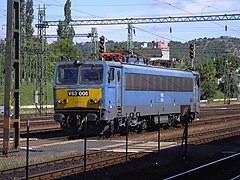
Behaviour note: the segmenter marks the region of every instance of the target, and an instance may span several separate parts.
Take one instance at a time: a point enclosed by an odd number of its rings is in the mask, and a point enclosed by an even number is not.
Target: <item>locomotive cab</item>
[[[98,123],[104,113],[103,110],[103,102],[102,98],[104,89],[102,85],[106,78],[107,74],[104,75],[104,67],[103,63],[98,63],[79,61],[64,61],[66,62],[61,62],[56,65],[54,74],[54,108],[55,112],[54,117],[55,121],[60,122],[61,126],[65,130],[73,131],[72,127],[77,127],[74,129],[78,132],[81,131],[83,123],[88,115],[88,122],[92,121],[94,125]]]

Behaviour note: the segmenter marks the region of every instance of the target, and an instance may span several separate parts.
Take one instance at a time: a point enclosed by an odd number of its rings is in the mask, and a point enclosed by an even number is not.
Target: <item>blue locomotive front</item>
[[[87,130],[88,134],[107,134],[117,132],[125,132],[126,122],[129,128],[138,132],[150,126],[154,126],[158,121],[158,117],[160,114],[160,123],[171,125],[181,122],[181,113],[185,107],[189,108],[191,121],[199,111],[199,89],[199,75],[195,72],[161,68],[152,66],[131,64],[109,61],[78,61],[68,61],[60,62],[56,65],[54,75],[54,108],[55,112],[54,119],[59,122],[64,130],[76,134],[83,134],[85,121],[87,124]]]

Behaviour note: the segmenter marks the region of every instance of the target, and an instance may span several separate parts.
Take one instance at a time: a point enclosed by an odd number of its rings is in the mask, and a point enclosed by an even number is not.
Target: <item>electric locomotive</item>
[[[172,125],[182,122],[182,111],[187,107],[189,111],[190,120],[194,120],[200,109],[200,90],[199,73],[192,71],[186,71],[146,65],[139,63],[132,64],[128,63],[111,61],[79,60],[75,61],[63,61],[56,64],[54,74],[54,119],[61,124],[62,128],[69,133],[74,134],[82,134],[86,132],[89,134],[107,134],[117,132],[125,132],[126,127],[139,132],[149,126],[153,126],[157,124]]]

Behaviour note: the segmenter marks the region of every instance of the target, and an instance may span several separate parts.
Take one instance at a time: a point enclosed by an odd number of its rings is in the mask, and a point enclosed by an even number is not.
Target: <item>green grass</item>
[[[215,95],[214,95],[213,99],[223,99],[224,97],[224,93],[220,91],[216,91]]]
[[[30,165],[35,164],[46,162],[51,162],[51,161],[67,157],[71,156],[75,156],[81,153],[77,151],[69,151],[67,152],[63,152],[59,153],[56,155],[47,155],[32,157],[29,158],[29,163]],[[19,159],[10,159],[12,160],[1,161],[0,164],[0,170],[10,169],[12,168],[25,166],[26,164],[25,160]]]
[[[20,105],[23,106],[30,105],[34,105],[34,92],[36,85],[36,83],[31,82],[33,83],[22,82],[20,85]],[[53,105],[53,91],[52,82],[48,82],[46,86],[46,91],[47,91],[46,95],[47,95],[45,99],[46,104],[51,105]],[[4,105],[4,90],[5,88],[3,84],[0,88],[0,105]],[[13,102],[11,102],[11,105],[13,105]],[[13,97],[12,94],[10,95]],[[13,101],[13,98],[12,99],[11,101]]]

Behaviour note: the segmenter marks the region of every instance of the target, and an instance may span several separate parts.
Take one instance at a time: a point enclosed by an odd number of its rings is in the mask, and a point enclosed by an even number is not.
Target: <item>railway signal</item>
[[[99,52],[102,53],[106,52],[106,40],[104,36],[100,36],[102,37],[99,37]]]
[[[195,44],[196,43],[192,42],[190,44],[190,58],[193,59],[195,58]]]

